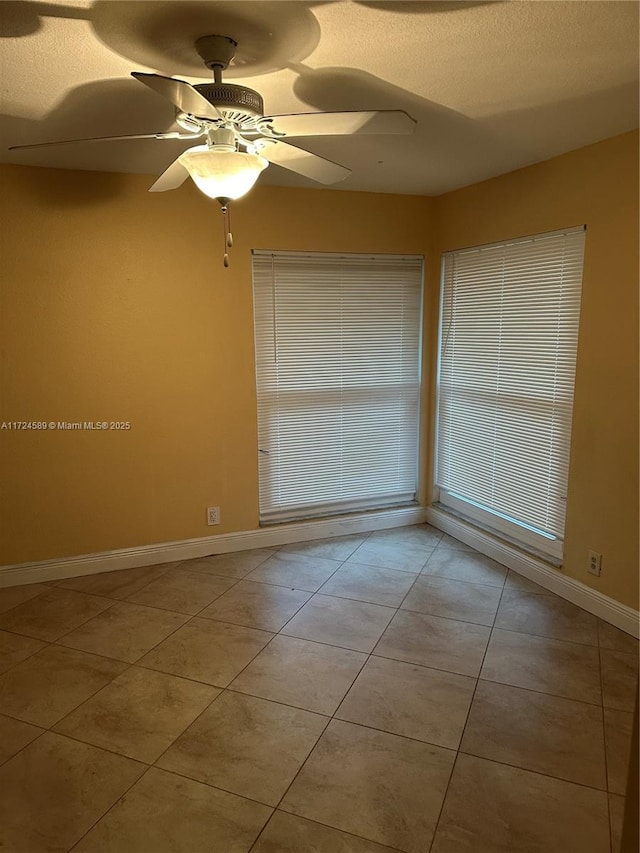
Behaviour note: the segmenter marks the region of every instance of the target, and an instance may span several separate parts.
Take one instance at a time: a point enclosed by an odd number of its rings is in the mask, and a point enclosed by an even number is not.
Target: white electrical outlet
[[[601,567],[602,555],[594,551],[589,551],[588,566],[588,572],[593,575],[597,576],[601,576]]]
[[[207,507],[207,523],[209,526],[216,525],[220,524],[220,507]]]

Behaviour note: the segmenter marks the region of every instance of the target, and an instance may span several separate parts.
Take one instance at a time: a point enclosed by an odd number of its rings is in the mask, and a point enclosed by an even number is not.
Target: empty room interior
[[[638,408],[638,3],[634,0],[396,1],[27,0],[0,3],[0,794],[0,848],[13,853],[636,853],[638,849]]]

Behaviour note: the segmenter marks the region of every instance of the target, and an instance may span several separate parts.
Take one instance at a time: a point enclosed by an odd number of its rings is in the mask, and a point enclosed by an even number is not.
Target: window
[[[554,558],[562,557],[575,368],[585,232],[583,227],[448,253],[443,258],[436,465],[439,502]]]
[[[406,504],[416,499],[417,475],[422,258],[412,257],[254,252],[253,261],[261,522],[272,522]]]

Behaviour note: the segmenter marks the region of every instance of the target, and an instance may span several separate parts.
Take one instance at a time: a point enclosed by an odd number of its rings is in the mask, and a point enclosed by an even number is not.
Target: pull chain
[[[226,246],[230,249],[233,245],[233,237],[231,231],[231,215],[229,207],[227,205],[226,210]]]
[[[228,252],[227,250],[233,246],[233,239],[230,227],[230,213],[227,204],[221,204],[221,208],[223,216],[224,249],[223,259],[223,263],[226,268],[230,266]]]
[[[222,211],[222,226],[224,233],[224,254],[222,257],[222,262],[227,268],[229,265],[229,254],[227,250],[233,246],[233,235],[231,232],[231,214],[229,210],[229,199],[220,197],[218,200],[220,203],[220,208]]]

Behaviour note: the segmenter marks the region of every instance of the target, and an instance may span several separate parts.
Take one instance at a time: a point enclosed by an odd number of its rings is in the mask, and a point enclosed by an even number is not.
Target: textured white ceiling
[[[79,144],[36,151],[8,152],[7,146],[76,137],[164,131],[174,126],[171,105],[129,76],[130,70],[155,71],[198,82],[211,78],[192,46],[196,37],[216,32],[239,40],[238,64],[224,76],[262,92],[268,114],[349,109],[404,109],[419,122],[414,137],[332,137],[299,139],[299,145],[351,168],[354,173],[336,188],[434,195],[521,167],[623,132],[638,126],[638,3],[594,0],[491,2],[422,2],[415,0],[316,2],[234,0],[229,2],[87,0],[0,2],[1,161],[56,167],[159,174],[186,147],[184,143],[154,140]],[[273,165],[262,176],[262,182],[298,186],[317,185]]]

